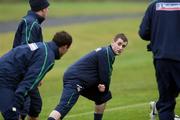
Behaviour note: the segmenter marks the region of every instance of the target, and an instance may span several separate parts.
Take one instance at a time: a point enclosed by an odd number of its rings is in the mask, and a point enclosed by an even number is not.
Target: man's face
[[[122,53],[124,49],[127,45],[127,42],[125,42],[120,38],[119,38],[115,41],[113,41],[111,45],[113,50],[116,55],[118,55]]]
[[[48,12],[49,11],[48,6],[46,9],[45,7],[42,11],[43,13],[43,17],[46,18],[47,18]]]
[[[66,45],[61,47],[60,46],[59,51],[60,55],[62,56],[68,51],[69,47]]]

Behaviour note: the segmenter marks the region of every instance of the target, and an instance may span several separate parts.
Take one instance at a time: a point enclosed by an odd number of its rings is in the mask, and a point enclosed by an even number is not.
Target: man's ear
[[[67,49],[68,47],[69,46],[65,45],[61,47],[63,47],[63,49]]]
[[[46,11],[46,8],[43,9],[39,11],[43,11],[42,12]]]
[[[68,46],[67,45],[61,46],[60,50],[61,49],[63,51],[68,49]]]

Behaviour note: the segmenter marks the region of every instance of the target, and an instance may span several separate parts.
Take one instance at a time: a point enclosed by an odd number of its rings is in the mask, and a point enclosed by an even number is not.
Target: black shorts
[[[104,103],[108,101],[112,98],[112,96],[110,91],[106,92],[99,92],[98,87],[99,86],[94,86],[96,87],[90,87],[92,88],[85,89],[80,92],[81,95],[89,99],[90,100],[94,101],[96,104],[97,105],[103,104]]]

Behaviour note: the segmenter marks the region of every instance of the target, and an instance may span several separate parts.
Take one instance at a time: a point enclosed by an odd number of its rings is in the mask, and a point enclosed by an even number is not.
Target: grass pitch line
[[[130,105],[122,106],[111,108],[105,110],[105,112],[110,112],[118,110],[122,110],[132,108],[140,107],[150,104],[148,103],[141,103],[137,104],[134,104]],[[73,114],[66,117],[67,118],[72,118],[76,117],[81,116],[92,114],[95,112],[93,111],[89,112],[86,112],[77,114]]]
[[[122,110],[126,109],[133,108],[141,107],[147,105],[148,107],[149,103],[137,103],[139,104],[134,104],[130,105],[122,106],[111,108],[105,110],[105,112],[110,112],[118,110]],[[81,116],[92,114],[95,112],[93,111],[89,112],[87,112],[76,114],[69,115],[65,118],[72,118],[76,117]],[[180,97],[179,97],[177,98],[176,99],[176,100],[180,100]]]

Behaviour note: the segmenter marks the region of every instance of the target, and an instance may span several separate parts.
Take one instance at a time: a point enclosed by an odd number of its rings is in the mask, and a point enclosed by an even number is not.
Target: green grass
[[[94,15],[113,14],[119,14],[124,13],[122,14],[131,13],[137,13],[141,12],[146,8],[147,4],[148,3],[135,2],[131,3],[133,2],[83,2],[85,3],[79,2],[66,3],[64,2],[51,2],[51,4],[49,8],[49,16],[47,17],[59,17],[79,15]],[[16,3],[12,4],[6,3],[1,3],[0,6],[0,22],[7,21],[20,20],[21,17],[25,16],[27,12],[30,8],[28,3]]]
[[[151,53],[146,52],[146,43],[139,38],[137,34],[138,29],[141,19],[128,19],[120,20],[116,20],[112,20],[90,23],[65,26],[59,26],[46,28],[45,27],[43,31],[45,39],[50,40],[56,31],[66,30],[73,36],[74,40],[72,46],[67,54],[59,61],[57,61],[53,69],[48,73],[44,79],[44,84],[40,88],[41,93],[43,100],[43,107],[42,111],[40,115],[40,120],[45,120],[53,108],[58,104],[62,89],[62,77],[63,73],[68,66],[77,60],[82,56],[96,48],[102,46],[109,44],[114,35],[120,32],[122,32],[126,34],[129,40],[129,43],[127,48],[121,56],[117,57],[114,66],[110,90],[111,89],[113,97],[111,101],[108,102],[107,106],[107,110],[104,115],[104,120],[145,120],[149,119],[149,107],[148,102],[152,100],[156,100],[158,97],[157,88],[152,61],[152,57]],[[81,96],[77,103],[73,108],[68,115],[64,120],[92,120],[93,117],[94,103],[82,97]],[[0,56],[7,52],[12,46],[13,38],[15,33],[6,33],[4,34],[0,34]],[[176,113],[180,115],[180,101],[178,98],[177,104]],[[81,114],[85,113],[85,115],[77,116],[73,116],[71,115]],[[144,8],[143,5],[139,10]],[[85,4],[83,3],[75,3],[78,4]]]
[[[64,71],[67,67],[78,59],[83,55],[92,50],[100,46],[108,44],[111,40],[114,35],[119,32],[123,32],[127,35],[129,39],[129,43],[127,48],[121,56],[117,57],[116,61],[114,65],[114,69],[112,79],[111,90],[113,95],[113,99],[107,104],[107,109],[118,108],[117,110],[110,111],[106,111],[104,116],[104,120],[119,120],[117,119],[125,120],[129,120],[135,118],[141,120],[145,119],[149,119],[148,117],[149,107],[147,103],[152,100],[156,100],[158,95],[157,94],[157,90],[152,61],[151,53],[146,52],[145,47],[147,43],[143,41],[138,37],[137,32],[139,24],[140,19],[127,19],[123,20],[118,20],[99,22],[83,24],[72,25],[70,26],[46,28],[44,30],[44,38],[50,39],[56,31],[65,30],[72,34],[74,39],[72,47],[69,51],[61,60],[56,62],[54,69],[48,73],[44,79],[45,81],[41,88],[40,86],[41,93],[43,100],[43,109],[39,119],[45,120],[48,115],[58,102],[62,89],[62,76]],[[77,103],[73,108],[68,115],[72,115],[87,112],[93,112],[93,102],[81,97]],[[8,33],[6,34],[1,34],[2,40],[0,46],[1,50],[1,55],[11,48],[12,44],[13,33]],[[65,118],[65,120],[75,119],[76,120],[83,120],[81,119],[90,120],[93,118],[93,114],[89,114],[85,115],[79,116],[72,118]],[[138,105],[133,107],[134,104],[140,104],[143,103],[143,105]],[[180,113],[180,110],[177,110],[177,113]]]

